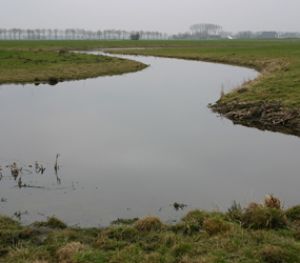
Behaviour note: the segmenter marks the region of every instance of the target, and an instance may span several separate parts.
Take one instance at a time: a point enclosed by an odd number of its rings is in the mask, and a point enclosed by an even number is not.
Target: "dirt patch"
[[[218,113],[223,116],[233,121],[234,124],[239,124],[250,127],[254,127],[262,130],[266,130],[299,136],[300,136],[300,109],[293,109],[285,107],[281,102],[275,101],[268,101],[246,102],[242,102],[237,100],[232,102],[225,102],[219,101],[209,106],[213,111]]]

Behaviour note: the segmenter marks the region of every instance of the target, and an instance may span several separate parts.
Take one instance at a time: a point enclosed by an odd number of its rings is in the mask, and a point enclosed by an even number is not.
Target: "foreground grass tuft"
[[[293,207],[285,211],[274,196],[275,202],[252,203],[244,208],[236,204],[225,213],[196,210],[188,213],[181,221],[174,225],[164,225],[157,217],[148,217],[138,220],[125,220],[124,223],[114,224],[105,228],[93,228],[87,229],[67,227],[63,228],[49,226],[49,222],[57,222],[57,219],[28,226],[23,226],[8,217],[0,217],[0,263],[52,263],[56,262],[63,263],[164,263],[216,263],[220,262],[237,263],[295,263],[300,262],[299,222],[298,218],[299,206]]]

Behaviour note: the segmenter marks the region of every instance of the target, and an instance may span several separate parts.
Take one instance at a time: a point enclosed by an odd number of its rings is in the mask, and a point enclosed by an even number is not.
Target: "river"
[[[173,222],[192,209],[225,210],[236,200],[244,204],[251,201],[261,200],[265,194],[272,193],[278,196],[288,205],[300,204],[300,193],[298,188],[300,181],[299,171],[300,141],[297,137],[262,131],[235,125],[211,112],[207,105],[218,100],[222,87],[227,91],[238,86],[245,81],[256,77],[258,73],[250,69],[220,64],[162,58],[124,56],[151,65],[143,71],[122,75],[59,83],[55,86],[45,85],[0,85],[0,119],[1,123],[0,152],[1,177],[0,184],[0,213],[12,216],[16,213],[23,223],[28,223],[54,215],[71,225],[92,226],[105,226],[114,219],[156,215],[169,222]],[[14,163],[21,169],[18,179],[14,179],[8,166]],[[176,211],[173,206],[174,201],[188,205],[184,210]],[[54,167],[57,153],[59,168],[56,173]],[[40,167],[47,169],[41,174]]]

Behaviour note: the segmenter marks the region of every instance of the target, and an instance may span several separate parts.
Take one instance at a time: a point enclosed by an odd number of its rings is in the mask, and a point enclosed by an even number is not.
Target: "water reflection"
[[[55,215],[71,224],[92,225],[104,225],[118,218],[133,218],[151,214],[172,221],[193,208],[214,209],[228,208],[233,200],[244,202],[259,200],[267,193],[274,193],[288,204],[298,203],[300,199],[298,188],[300,180],[298,175],[300,147],[299,138],[231,125],[230,121],[218,118],[207,108],[207,104],[218,100],[223,85],[225,92],[256,76],[256,72],[248,69],[215,64],[146,57],[134,58],[152,66],[140,72],[119,76],[61,83],[54,86],[44,85],[5,85],[0,87],[1,152],[0,157],[0,197],[8,201],[0,203],[0,213],[12,215],[17,211],[29,211],[21,217],[24,223]],[[10,166],[15,163],[19,172],[16,180],[12,175]],[[174,208],[174,203],[188,205],[183,210]]]

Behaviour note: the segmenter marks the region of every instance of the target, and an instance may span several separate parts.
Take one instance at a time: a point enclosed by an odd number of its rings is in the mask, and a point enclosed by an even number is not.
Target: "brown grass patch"
[[[63,263],[73,263],[73,256],[77,253],[83,251],[85,248],[85,246],[79,242],[71,242],[60,248],[57,252],[58,262]]]
[[[147,217],[142,219],[141,219],[137,221],[134,225],[137,230],[141,232],[159,231],[163,228],[163,225],[159,218],[155,217]]]

